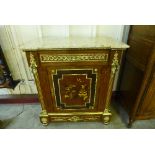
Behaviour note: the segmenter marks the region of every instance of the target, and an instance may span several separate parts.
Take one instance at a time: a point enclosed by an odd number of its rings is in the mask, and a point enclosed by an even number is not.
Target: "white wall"
[[[4,52],[7,62],[11,72],[14,79],[22,79],[25,81],[24,82],[18,85],[15,89],[16,90],[4,89],[0,89],[0,94],[26,94],[37,93],[36,87],[33,81],[33,77],[32,73],[31,73],[27,63],[25,53],[23,52],[19,49],[19,45],[34,39],[37,38],[47,37],[51,36],[56,37],[64,37],[81,36],[86,37],[91,36],[89,37],[96,36],[109,36],[117,40],[121,41],[123,36],[124,26],[122,25],[83,25],[63,25],[59,26],[55,25],[50,26],[48,25],[38,26],[40,25],[34,26],[35,25],[27,26],[22,25],[18,26],[13,25],[9,26],[0,26],[0,43]],[[117,82],[117,75],[116,77],[114,86],[114,90],[115,90]]]

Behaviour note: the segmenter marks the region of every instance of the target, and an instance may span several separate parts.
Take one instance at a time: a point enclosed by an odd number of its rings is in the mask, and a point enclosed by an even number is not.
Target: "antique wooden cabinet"
[[[109,107],[115,73],[119,64],[123,50],[129,47],[126,44],[115,41],[109,38],[73,38],[59,39],[57,38],[53,39],[45,39],[32,42],[26,45],[22,48],[26,53],[28,61],[34,75],[42,108],[42,111],[40,115],[40,119],[43,124],[46,125],[50,122],[59,121],[102,121],[106,124],[109,122],[111,114]]]
[[[120,87],[121,95],[121,102],[123,106],[127,111],[129,115],[129,125],[131,125],[133,121],[139,119],[143,119],[154,118],[155,116],[155,26],[143,25],[135,25],[131,27],[129,35],[128,43],[130,47],[127,51],[125,57],[125,62],[124,62],[122,75]]]

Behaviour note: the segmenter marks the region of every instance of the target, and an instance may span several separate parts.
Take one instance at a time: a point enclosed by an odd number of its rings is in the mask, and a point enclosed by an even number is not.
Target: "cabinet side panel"
[[[126,109],[128,113],[131,113],[133,106],[134,108],[135,101],[137,96],[142,82],[143,76],[143,72],[135,67],[135,66],[130,63],[131,62],[126,61],[124,65],[124,68],[122,76],[121,84],[120,88],[121,94],[121,103],[125,109]]]
[[[143,95],[141,99],[141,107],[139,109],[138,114],[141,115],[154,115],[155,117],[155,65],[154,63],[150,77],[148,81],[148,83],[145,90]]]

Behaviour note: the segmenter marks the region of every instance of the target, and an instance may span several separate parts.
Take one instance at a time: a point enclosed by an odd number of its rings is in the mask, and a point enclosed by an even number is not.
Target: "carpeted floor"
[[[105,125],[101,122],[73,122],[55,123],[51,123],[47,126],[44,126],[40,123],[39,116],[38,116],[41,110],[40,106],[39,104],[35,104],[31,105],[25,104],[24,105],[18,104],[14,105],[10,104],[0,104],[0,128],[3,129],[126,129],[127,127],[128,118],[126,112],[120,107],[115,103],[113,103],[111,108],[112,112],[112,118],[110,124],[106,125]],[[145,120],[135,121],[132,126],[131,129],[155,129],[155,119],[151,119],[149,120]]]

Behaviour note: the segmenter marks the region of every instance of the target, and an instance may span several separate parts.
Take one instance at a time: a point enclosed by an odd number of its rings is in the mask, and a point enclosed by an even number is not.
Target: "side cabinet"
[[[144,25],[132,25],[130,31],[129,36],[128,43],[131,47],[126,51],[125,60],[125,61],[123,65],[121,80],[120,85],[121,99],[121,103],[123,107],[127,110],[129,117],[129,125],[131,125],[134,120],[143,119],[155,118],[155,26]]]

